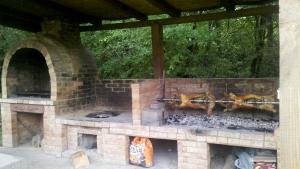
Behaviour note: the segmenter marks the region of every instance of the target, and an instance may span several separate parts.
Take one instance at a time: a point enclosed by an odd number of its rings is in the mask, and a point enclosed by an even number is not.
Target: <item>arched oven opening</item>
[[[17,51],[12,57],[8,67],[7,80],[7,94],[9,98],[21,97],[38,98],[50,98],[50,78],[46,61],[42,54],[38,50],[30,48],[22,48]]]

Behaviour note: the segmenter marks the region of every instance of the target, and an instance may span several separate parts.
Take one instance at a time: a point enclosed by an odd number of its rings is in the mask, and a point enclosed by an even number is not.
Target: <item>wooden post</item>
[[[279,151],[280,169],[300,169],[300,12],[300,0],[280,0],[279,26],[280,28],[280,132]]]
[[[152,56],[153,74],[154,78],[162,78],[164,69],[164,60],[163,41],[163,29],[161,25],[157,24],[153,24],[151,27],[152,37]]]

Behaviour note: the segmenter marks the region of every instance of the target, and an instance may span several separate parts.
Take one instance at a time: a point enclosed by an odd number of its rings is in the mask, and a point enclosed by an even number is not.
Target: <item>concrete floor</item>
[[[22,158],[18,157],[5,154],[0,153],[0,169],[17,169],[22,168],[27,169],[28,167],[26,168],[27,165],[25,163]]]
[[[73,169],[72,165],[68,157],[64,157],[58,158],[52,155],[45,154],[39,149],[28,147],[8,148],[0,147],[0,153],[9,155],[14,156],[17,158],[23,158],[25,162],[24,168],[19,169],[27,169],[27,165],[31,169]],[[155,165],[150,169],[177,169],[177,161],[176,157],[177,157],[176,153],[165,151],[158,151],[155,155],[155,162],[154,160]],[[91,161],[91,165],[84,169],[145,169],[141,167],[129,165],[124,166],[109,164],[104,164],[98,161]]]

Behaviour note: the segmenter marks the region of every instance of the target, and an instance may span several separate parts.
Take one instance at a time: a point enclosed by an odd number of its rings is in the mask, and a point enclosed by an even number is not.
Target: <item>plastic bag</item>
[[[130,148],[129,158],[131,164],[138,165],[144,167],[152,167],[153,165],[153,147],[151,142],[148,138],[136,137],[135,137],[131,143]]]
[[[253,169],[253,160],[251,156],[246,152],[240,152],[242,153],[238,154],[238,158],[235,162],[235,166],[239,169]]]

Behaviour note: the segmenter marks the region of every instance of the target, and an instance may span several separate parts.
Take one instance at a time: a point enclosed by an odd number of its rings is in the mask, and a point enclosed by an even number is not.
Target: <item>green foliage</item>
[[[229,20],[226,22],[220,22],[217,27],[207,22],[203,23],[184,25],[180,25],[179,29],[174,26],[170,28],[166,27],[166,35],[170,35],[171,37],[166,36],[166,48],[167,66],[168,64],[167,72],[171,77],[175,77],[179,76],[184,77],[249,77],[249,69],[251,58],[251,54],[253,54],[253,37],[253,33],[246,29],[245,30],[243,21],[235,22]]]
[[[2,69],[3,60],[6,52],[14,45],[18,42],[23,40],[24,39],[31,34],[23,31],[22,31],[6,27],[0,25],[0,73]],[[0,146],[2,141],[1,136],[1,125],[0,128]],[[0,90],[0,95],[1,93],[1,88]],[[1,84],[1,79],[0,82]]]
[[[257,30],[255,30],[255,17],[253,17],[216,21],[165,26],[164,31],[165,70],[168,77],[251,77],[251,64],[257,55],[256,47],[257,43],[255,37]],[[151,60],[151,33],[149,28],[141,29],[116,30],[110,31],[101,31],[94,33],[83,33],[82,38],[84,45],[88,47],[95,54],[99,70],[99,74],[101,78],[150,78],[152,73]],[[277,16],[273,16],[273,22],[274,28],[272,45],[266,46],[263,50],[264,57],[262,58],[261,69],[259,73],[259,77],[278,77],[279,66],[278,63],[279,54],[278,49],[278,23]]]
[[[261,35],[263,42],[258,42],[256,38],[258,33],[255,17],[247,17],[217,21],[204,22],[176,25],[168,26],[164,26],[164,40],[165,68],[167,77],[249,77],[253,74],[251,67],[255,59],[260,56],[262,62],[257,65],[259,68],[256,73],[257,77],[278,77],[279,67],[279,43],[278,20],[278,15],[274,15],[271,19],[273,28],[271,36],[267,31],[260,31],[266,33]],[[151,32],[150,28],[138,28],[136,29],[130,29],[92,32],[81,33],[82,43],[93,53],[97,62],[99,77],[104,79],[113,78],[152,78],[152,65]],[[0,26],[0,60],[1,62],[7,50],[30,34],[25,32]],[[261,24],[261,29],[268,29],[271,27],[265,27]],[[264,43],[261,48],[257,48],[259,43]]]
[[[122,30],[108,31],[94,32],[86,33],[82,34],[82,40],[84,45],[88,48],[95,54],[98,67],[99,76],[102,78],[150,78],[152,73],[151,64],[151,41],[150,28],[143,28],[141,29],[132,29]]]
[[[6,27],[0,25],[0,56],[1,66],[4,56],[8,49],[9,49],[18,42],[24,39],[30,35],[30,33],[14,29]]]

